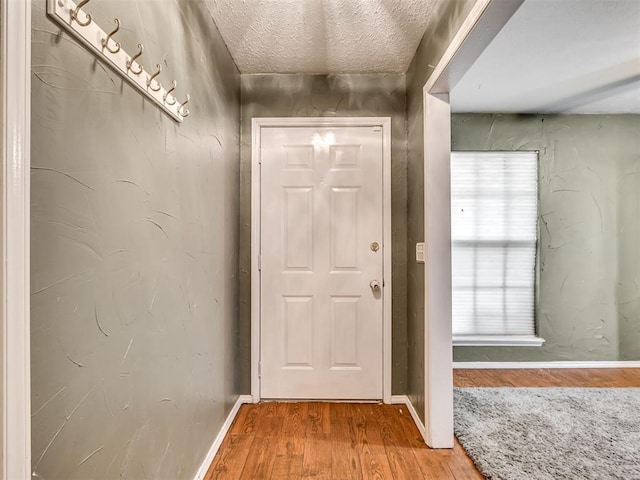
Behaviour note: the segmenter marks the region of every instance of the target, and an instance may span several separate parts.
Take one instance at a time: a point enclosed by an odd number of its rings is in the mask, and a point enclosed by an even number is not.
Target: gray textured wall
[[[201,0],[110,1],[89,3],[86,8],[105,29],[116,15],[124,25],[117,39],[131,52],[140,40],[146,48],[141,62],[148,68],[162,60],[165,86],[175,77],[180,95],[191,93],[190,116],[179,126],[46,18],[44,0],[33,2],[32,113],[32,433],[33,469],[41,479],[193,478],[240,391],[234,371],[237,354],[240,76],[205,6]]]
[[[629,155],[617,157],[618,172],[617,193],[617,255],[618,275],[616,287],[616,297],[618,309],[619,349],[619,360],[640,360],[640,116],[636,116],[629,120],[630,126],[620,131],[621,136],[620,141],[624,142],[629,141],[629,134],[634,135],[631,139],[632,147],[635,139],[635,154],[632,149]]]
[[[424,157],[423,112],[423,88],[437,64],[475,3],[475,0],[450,0],[440,5],[440,10],[437,14],[438,24],[428,29],[419,46],[407,73],[407,117],[408,139],[407,159],[408,181],[407,187],[408,225],[407,250],[410,254],[407,266],[407,336],[408,340],[407,365],[407,392],[420,417],[424,420],[425,403],[424,392],[425,371],[424,366],[425,271],[424,265],[414,262],[415,243],[424,241]]]
[[[455,347],[454,354],[455,361],[540,361],[563,360],[640,360],[640,354],[640,229],[639,171],[640,167],[640,115],[500,115],[456,114],[452,121],[452,149],[457,150],[540,150],[539,187],[539,276],[536,313],[539,334],[547,341],[543,347]]]
[[[393,293],[392,304],[393,326],[393,394],[401,394],[406,392],[406,233],[406,166],[405,77],[401,75],[350,74],[346,75],[242,75],[241,203],[240,256],[240,311],[244,355],[245,359],[250,348],[250,272],[251,218],[251,118],[256,117],[302,117],[323,116],[327,117],[370,116],[392,117],[392,226],[393,258],[392,273]],[[243,377],[248,382],[242,386],[249,391],[249,362],[243,364]]]

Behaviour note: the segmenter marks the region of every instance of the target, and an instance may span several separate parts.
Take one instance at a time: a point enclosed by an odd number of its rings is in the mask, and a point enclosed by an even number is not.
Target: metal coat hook
[[[182,117],[186,118],[190,113],[188,109],[184,108],[184,106],[188,103],[190,99],[190,95],[188,93],[186,96],[186,100],[179,106],[178,111]]]
[[[142,43],[137,43],[138,49],[128,49],[122,31],[124,27],[122,17],[117,16],[107,17],[100,20],[98,13],[93,7],[98,5],[99,1],[85,0],[41,0],[46,6],[47,16],[73,37],[93,55],[111,69],[136,91],[176,122],[181,123],[190,113],[188,107],[192,97],[183,93],[177,94],[177,81],[168,76],[168,65],[158,59],[150,59]],[[154,68],[145,68],[144,62],[150,63]],[[28,2],[32,0],[15,0],[17,2],[24,1]],[[7,0],[0,0],[3,5]],[[104,20],[104,25],[99,24]],[[8,0],[11,4],[14,0]]]
[[[176,101],[175,97],[174,97],[172,102],[167,101],[168,96],[172,94],[172,92],[176,89],[177,83],[175,80],[172,83],[172,88],[167,91],[163,96],[163,100],[166,104],[171,105],[175,105]]]
[[[102,41],[102,46],[107,49],[110,53],[115,54],[119,52],[121,48],[120,43],[114,41],[116,48],[112,50],[108,45],[113,36],[119,31],[120,27],[120,21],[117,17],[113,20],[116,24],[116,28],[110,33]]]
[[[151,84],[154,79],[161,73],[162,69],[161,65],[160,64],[156,64],[157,71],[152,76],[151,75],[147,81],[147,88],[151,89],[151,90],[156,92],[160,90],[162,88],[161,87],[160,83],[156,80],[156,84],[157,84],[156,88],[152,87]]]
[[[142,44],[138,44],[138,46],[139,52],[133,56],[127,61],[126,66],[127,64],[127,69],[136,75],[140,75],[142,73],[143,69],[141,65],[138,65],[138,70],[133,70],[132,65],[133,67],[133,62],[142,55],[143,51],[144,48]]]
[[[91,0],[82,0],[76,7],[75,9],[70,11],[71,23],[75,20],[80,26],[88,26],[92,22],[92,18],[90,14],[85,14],[86,18],[86,22],[81,22],[78,18],[78,14],[81,8]]]

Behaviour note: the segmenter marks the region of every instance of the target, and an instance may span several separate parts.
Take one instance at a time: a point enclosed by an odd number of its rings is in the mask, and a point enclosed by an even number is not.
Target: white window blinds
[[[451,165],[453,335],[534,335],[534,295],[537,228],[537,175],[538,157],[537,152],[452,152]]]

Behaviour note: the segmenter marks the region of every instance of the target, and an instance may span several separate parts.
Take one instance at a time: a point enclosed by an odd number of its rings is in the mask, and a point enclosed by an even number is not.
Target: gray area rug
[[[455,388],[454,393],[454,422],[456,436],[482,473],[490,480],[508,480],[587,479],[602,480],[613,479],[640,480],[640,388]]]

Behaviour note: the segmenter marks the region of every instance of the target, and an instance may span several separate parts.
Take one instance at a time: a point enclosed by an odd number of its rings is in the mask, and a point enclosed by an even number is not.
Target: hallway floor
[[[306,402],[302,403],[266,402],[253,405],[243,405],[230,430],[212,463],[205,480],[220,479],[303,479],[308,478],[332,480],[404,479],[469,480],[483,478],[457,441],[453,450],[432,450],[426,447],[405,405]],[[505,386],[627,387],[640,387],[640,369],[552,369],[548,370],[454,370],[454,385],[462,387],[482,386],[493,387]]]

